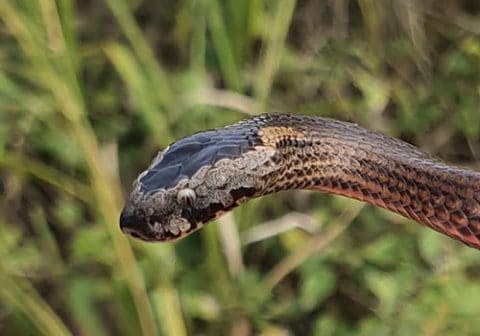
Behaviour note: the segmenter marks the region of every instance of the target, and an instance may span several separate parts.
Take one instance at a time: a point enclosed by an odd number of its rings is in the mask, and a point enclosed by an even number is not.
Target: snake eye
[[[187,188],[180,190],[177,195],[177,202],[182,205],[185,206],[192,207],[195,200],[196,200],[196,196],[195,192],[191,189]]]

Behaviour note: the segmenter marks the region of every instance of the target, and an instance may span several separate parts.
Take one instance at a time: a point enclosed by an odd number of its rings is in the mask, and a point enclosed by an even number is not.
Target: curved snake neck
[[[177,195],[179,190],[186,187],[194,191],[196,198],[188,213],[190,226],[184,230],[173,228],[174,224],[165,222],[166,211],[149,222],[163,223],[159,233],[157,228],[150,233],[156,237],[152,239],[143,227],[143,240],[167,240],[189,233],[220,214],[251,198],[286,189],[305,189],[325,191],[350,197],[382,207],[424,224],[472,247],[480,248],[480,173],[448,165],[406,143],[346,122],[323,118],[269,114],[245,120],[224,128],[194,135],[171,145],[162,158],[157,158],[147,171],[140,176],[126,207],[130,209],[153,207],[152,214],[159,207],[168,207],[162,203],[148,202],[153,190],[162,190]],[[180,165],[171,174],[175,162]],[[144,210],[135,214],[138,223],[139,213],[145,214]],[[192,152],[192,143],[197,146]],[[180,150],[188,147],[190,151]]]

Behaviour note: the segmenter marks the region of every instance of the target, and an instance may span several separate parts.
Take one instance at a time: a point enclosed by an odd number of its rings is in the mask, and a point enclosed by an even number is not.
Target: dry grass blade
[[[256,101],[244,95],[232,91],[224,90],[220,90],[212,88],[205,88],[186,95],[184,100],[188,102],[191,106],[200,105],[206,105],[225,108],[241,112],[249,116],[257,115],[261,113],[260,107]]]
[[[242,233],[241,241],[243,245],[246,245],[276,236],[284,232],[294,229],[299,229],[309,233],[309,234],[313,234],[315,229],[315,219],[311,216],[301,213],[295,212],[291,212],[280,218],[257,225]]]
[[[264,280],[267,288],[272,289],[287,275],[294,270],[308,258],[317,253],[326,247],[345,231],[353,220],[358,215],[365,205],[363,203],[352,201],[351,204],[352,206],[337,218],[332,226],[328,231],[317,234],[310,238],[304,245],[300,246],[297,250],[286,257],[281,261],[266,275]]]
[[[242,254],[240,240],[234,217],[232,213],[229,213],[222,217],[217,221],[219,222],[218,229],[220,238],[223,248],[224,253],[227,260],[227,264],[231,275],[237,276],[244,271],[244,267],[242,258]]]
[[[160,324],[165,335],[170,335],[173,331],[175,336],[184,336],[188,335],[182,315],[177,312],[181,312],[181,304],[178,295],[178,293],[170,281],[163,280],[152,296],[153,301],[157,311],[159,312]]]

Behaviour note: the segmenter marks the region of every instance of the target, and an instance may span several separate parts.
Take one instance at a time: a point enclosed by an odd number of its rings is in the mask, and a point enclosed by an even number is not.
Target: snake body
[[[151,241],[168,241],[185,236],[240,204],[252,198],[287,189],[307,189],[328,192],[354,198],[392,211],[414,220],[475,248],[480,248],[480,173],[449,165],[402,141],[360,127],[351,123],[326,118],[273,114],[267,114],[245,120],[223,128],[201,132],[179,140],[158,154],[148,169],[138,176],[120,217],[120,224],[122,231],[142,240]]]

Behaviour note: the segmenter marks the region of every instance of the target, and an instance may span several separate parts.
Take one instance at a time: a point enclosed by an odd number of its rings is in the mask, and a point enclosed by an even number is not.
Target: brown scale
[[[433,158],[410,145],[374,132],[364,130],[354,125],[326,119],[284,117],[270,125],[267,123],[260,129],[258,134],[264,145],[276,148],[280,156],[277,163],[284,169],[267,192],[297,188],[304,188],[329,192],[361,200],[393,211],[422,223],[470,246],[480,248],[480,174],[475,172],[449,166]],[[283,122],[284,126],[278,126]]]

